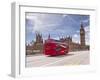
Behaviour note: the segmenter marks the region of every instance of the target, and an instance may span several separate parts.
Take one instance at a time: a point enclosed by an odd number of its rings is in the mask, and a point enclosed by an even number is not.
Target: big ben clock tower
[[[80,34],[80,42],[81,46],[85,46],[85,31],[83,27],[83,24],[81,22]]]

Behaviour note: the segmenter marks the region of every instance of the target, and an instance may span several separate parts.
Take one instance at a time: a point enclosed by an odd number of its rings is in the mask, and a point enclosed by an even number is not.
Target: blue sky
[[[82,21],[85,30],[86,32],[86,37],[85,35],[86,40],[86,44],[89,44],[89,32],[90,34],[89,25],[89,15],[84,15],[68,14],[59,14],[43,13],[26,13],[26,19],[25,17],[26,25],[26,44],[30,43],[32,40],[35,41],[35,34],[37,31],[41,33],[43,36],[44,41],[46,38],[47,40],[49,33],[51,36],[51,38],[58,39],[59,39],[60,36],[60,39],[63,35],[63,37],[66,36],[72,36],[72,40],[77,43],[81,42],[80,41],[80,37],[79,32],[80,28],[80,24]]]

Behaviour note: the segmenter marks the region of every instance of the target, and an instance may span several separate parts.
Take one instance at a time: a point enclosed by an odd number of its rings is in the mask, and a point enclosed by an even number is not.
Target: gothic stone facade
[[[63,37],[59,39],[60,42],[64,42],[69,45],[69,51],[76,51],[85,50],[89,50],[89,46],[85,44],[85,31],[82,24],[81,23],[80,30],[80,43],[76,43],[72,41],[72,37],[68,36],[70,37],[64,37],[63,39]],[[26,46],[26,54],[38,53],[42,53],[43,51],[43,41],[42,34],[38,33],[36,33],[36,41],[30,46],[31,45]],[[50,38],[50,35],[47,37]]]

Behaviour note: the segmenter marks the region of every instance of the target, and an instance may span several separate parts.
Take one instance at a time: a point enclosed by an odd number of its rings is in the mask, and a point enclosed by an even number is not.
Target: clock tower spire
[[[82,23],[81,21],[80,32],[80,42],[81,46],[85,46],[85,31]]]

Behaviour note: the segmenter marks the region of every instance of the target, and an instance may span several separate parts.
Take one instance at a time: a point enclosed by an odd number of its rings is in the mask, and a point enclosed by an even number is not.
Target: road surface
[[[48,57],[43,54],[31,55],[26,57],[26,67],[39,67],[54,66],[60,66],[75,65],[85,65],[89,64],[89,59],[90,61],[89,56],[90,58],[89,51],[78,51],[76,52],[70,52],[66,55],[55,56],[53,57]]]

